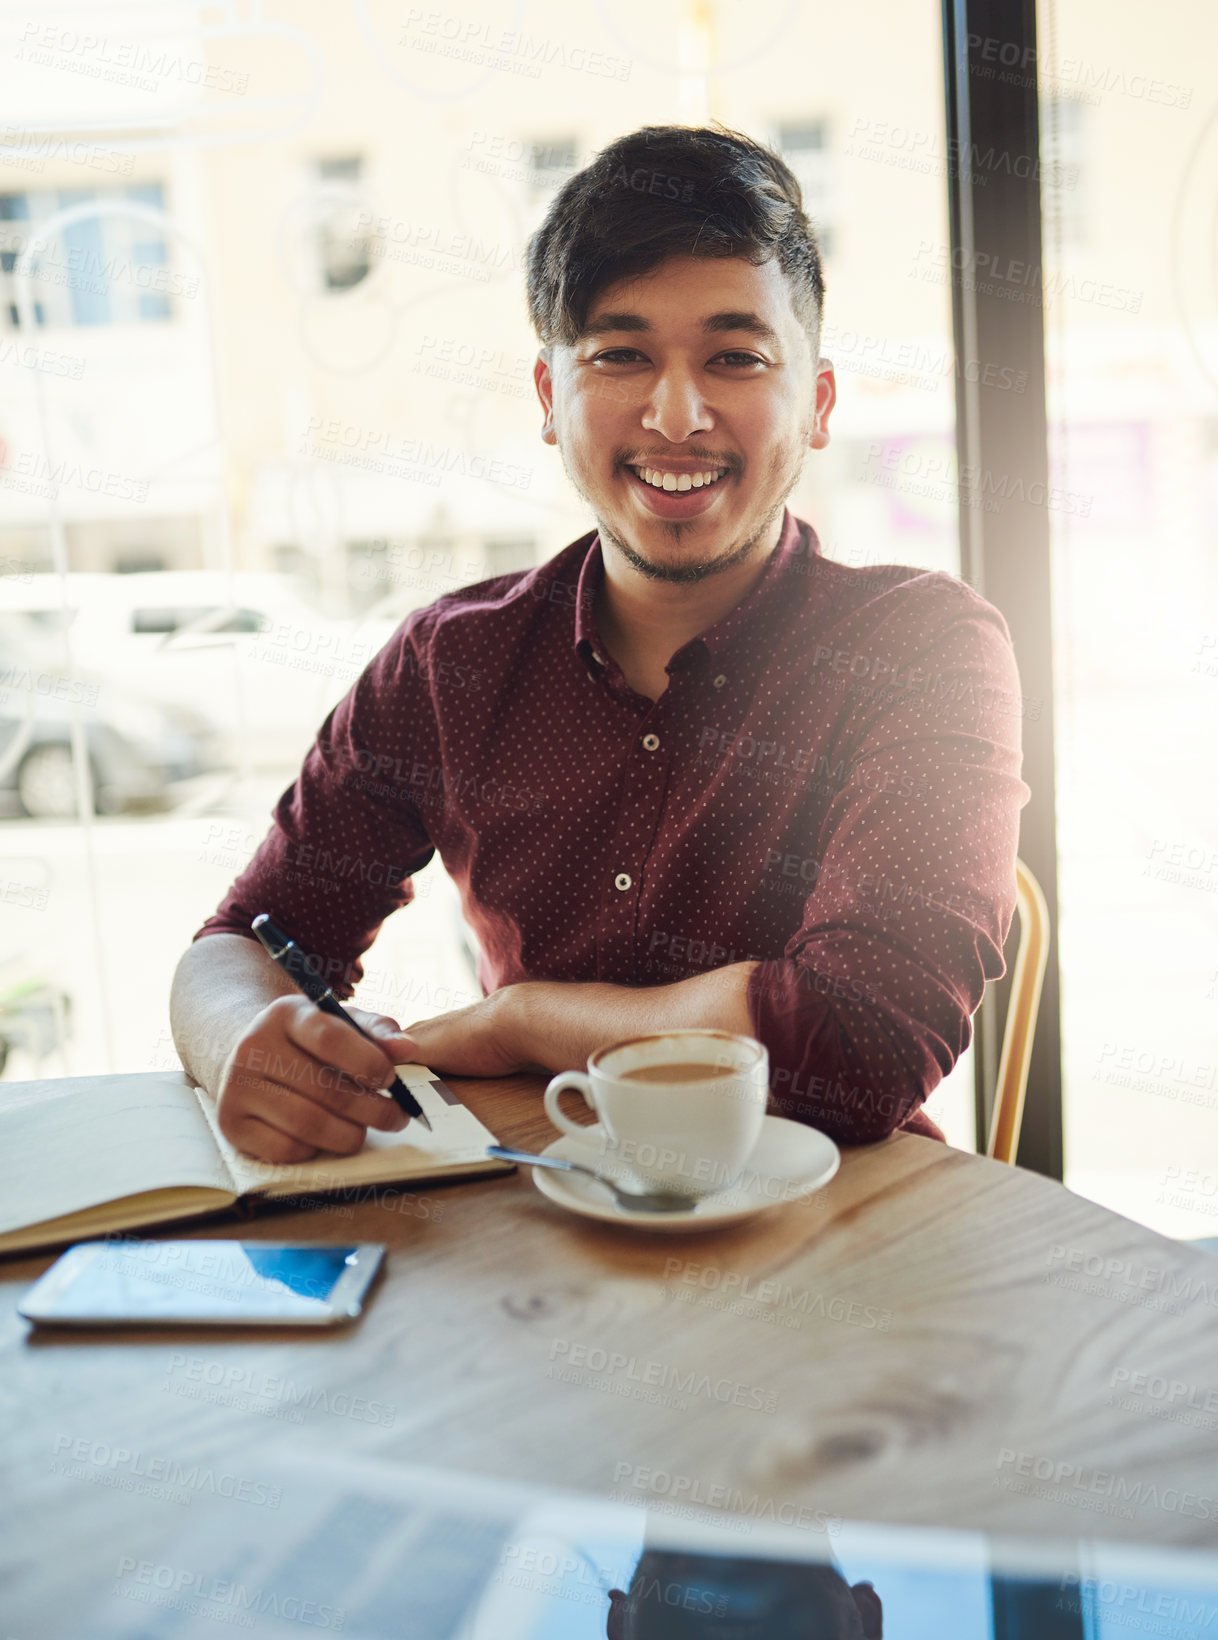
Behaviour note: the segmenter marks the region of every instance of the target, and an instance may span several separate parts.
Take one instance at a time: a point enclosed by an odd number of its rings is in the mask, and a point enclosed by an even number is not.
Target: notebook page
[[[188,1186],[214,1189],[232,1197],[235,1185],[184,1074],[155,1072],[80,1077],[0,1085],[0,1234],[149,1191]]]
[[[428,1067],[416,1064],[396,1066],[398,1075],[422,1106],[433,1126],[431,1133],[416,1119],[398,1133],[368,1129],[363,1149],[350,1157],[326,1156],[301,1164],[262,1163],[238,1152],[221,1133],[216,1120],[214,1100],[200,1089],[198,1099],[235,1186],[241,1195],[255,1192],[266,1196],[310,1193],[374,1183],[430,1179],[453,1173],[512,1171],[512,1165],[485,1156],[486,1145],[496,1143],[495,1137],[462,1103],[449,1103],[454,1097]]]

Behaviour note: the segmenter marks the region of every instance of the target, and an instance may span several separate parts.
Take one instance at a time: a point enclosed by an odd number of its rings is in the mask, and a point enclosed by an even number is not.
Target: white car
[[[328,710],[343,696],[388,635],[385,620],[331,619],[305,602],[288,576],[202,572],[150,572],[131,574],[69,574],[65,607],[58,576],[44,574],[0,579],[0,623],[22,626],[45,641],[55,639],[67,620],[72,673],[96,679],[125,700],[205,714],[218,731],[221,762],[234,769],[296,768]]]
[[[95,811],[113,814],[134,806],[163,807],[187,793],[193,781],[215,774],[224,764],[214,726],[205,715],[186,705],[140,697],[112,679],[74,664],[67,667],[60,637],[26,615],[0,609],[0,814],[41,819],[71,819],[77,814],[78,793],[73,751],[74,721],[78,720],[88,764]]]

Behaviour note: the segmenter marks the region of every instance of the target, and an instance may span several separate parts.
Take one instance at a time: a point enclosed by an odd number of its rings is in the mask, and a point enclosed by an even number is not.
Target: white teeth
[[[644,467],[635,469],[645,483],[668,492],[682,492],[711,485],[723,476],[725,469],[713,470],[695,474],[684,473],[680,474],[668,473]]]

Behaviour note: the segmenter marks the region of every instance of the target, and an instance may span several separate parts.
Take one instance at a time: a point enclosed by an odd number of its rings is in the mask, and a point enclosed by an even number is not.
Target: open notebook
[[[369,1130],[363,1150],[350,1157],[327,1156],[304,1164],[266,1164],[239,1154],[219,1131],[210,1094],[192,1087],[183,1072],[123,1074],[0,1084],[0,1253],[101,1235],[232,1207],[235,1202],[342,1191],[376,1183],[417,1182],[455,1176],[511,1172],[513,1165],[485,1156],[495,1137],[425,1065],[408,1065],[396,1068],[434,1125],[431,1133],[417,1119],[395,1134]]]

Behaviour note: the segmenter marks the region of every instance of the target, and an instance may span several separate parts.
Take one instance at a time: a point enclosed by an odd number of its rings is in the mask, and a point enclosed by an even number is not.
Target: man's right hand
[[[393,1044],[402,1035],[396,1021],[352,1007],[351,1016],[386,1044],[385,1049],[364,1039],[346,1023],[323,1012],[302,995],[280,995],[253,1018],[224,1063],[217,1089],[220,1132],[240,1151],[267,1162],[296,1163],[310,1160],[320,1152],[349,1156],[361,1148],[368,1127],[397,1132],[410,1120],[393,1100],[374,1090],[388,1086],[394,1074]]]

